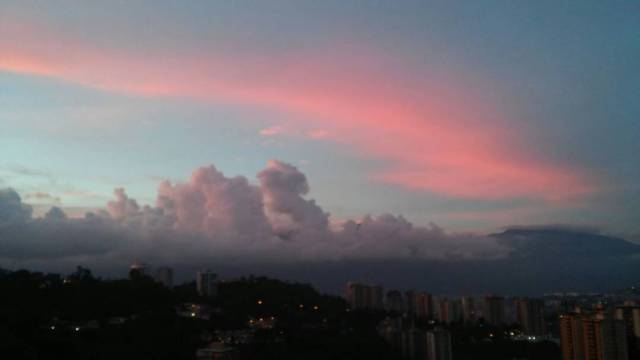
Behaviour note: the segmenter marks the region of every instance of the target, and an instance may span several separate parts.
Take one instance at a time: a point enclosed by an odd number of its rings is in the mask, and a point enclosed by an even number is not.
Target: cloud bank
[[[324,261],[354,259],[385,260],[416,259],[461,260],[493,259],[505,256],[507,249],[492,238],[471,234],[450,234],[433,224],[427,227],[415,226],[401,216],[386,214],[336,222],[313,200],[306,197],[310,190],[306,176],[294,166],[273,159],[259,174],[255,183],[242,176],[227,177],[212,165],[196,169],[187,181],[175,183],[164,181],[159,184],[155,205],[141,205],[121,188],[114,189],[114,197],[103,209],[86,214],[83,218],[69,218],[59,207],[53,207],[41,218],[33,218],[31,206],[24,203],[16,191],[10,189],[0,190],[0,261],[17,265],[39,263],[128,263],[134,260],[142,260],[154,263],[189,264],[223,263],[227,262],[272,263],[299,261]]]

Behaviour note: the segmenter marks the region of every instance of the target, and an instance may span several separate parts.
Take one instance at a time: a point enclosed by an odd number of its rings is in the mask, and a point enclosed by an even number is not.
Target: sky
[[[370,214],[373,222],[381,219],[428,232],[445,231],[456,240],[462,232],[476,238],[512,225],[561,224],[592,228],[631,239],[640,239],[640,67],[640,4],[636,1],[266,1],[63,1],[55,2],[2,0],[0,6],[0,185],[17,209],[28,205],[31,219],[43,218],[52,206],[61,208],[67,217],[82,219],[87,211],[119,218],[108,202],[134,200],[135,215],[146,210],[178,211],[163,201],[163,194],[177,201],[189,187],[202,183],[222,185],[230,203],[220,214],[238,206],[238,216],[226,216],[226,226],[258,208],[255,231],[282,233],[309,226],[334,229]],[[278,168],[286,184],[273,193],[263,174]],[[196,225],[185,215],[172,220],[172,227],[212,229],[200,222]],[[238,180],[257,198],[237,200],[233,188]],[[203,171],[217,174],[207,182],[196,176]],[[226,202],[199,187],[211,202]]]

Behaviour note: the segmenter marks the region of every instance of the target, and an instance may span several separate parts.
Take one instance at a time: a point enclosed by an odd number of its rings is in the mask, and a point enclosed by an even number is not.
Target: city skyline
[[[636,0],[526,1],[498,0],[216,0],[0,0],[0,359],[299,360],[341,359],[430,360],[628,360],[640,358],[640,2]]]

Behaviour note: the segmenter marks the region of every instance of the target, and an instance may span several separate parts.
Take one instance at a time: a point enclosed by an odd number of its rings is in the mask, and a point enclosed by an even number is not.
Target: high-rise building
[[[396,290],[392,290],[387,292],[385,302],[385,307],[387,311],[399,313],[404,313],[404,304],[401,292]]]
[[[417,292],[413,290],[407,290],[404,295],[405,309],[407,313],[411,315],[415,315],[416,313],[416,308]]]
[[[443,297],[438,299],[438,307],[437,312],[438,316],[436,317],[440,322],[445,323],[449,323],[450,321],[450,312],[448,300],[446,297]]]
[[[444,299],[443,297],[439,296],[434,296],[432,297],[433,311],[433,319],[440,321],[442,321],[443,316],[442,309],[442,303]]]
[[[217,275],[209,270],[197,271],[196,278],[197,292],[202,296],[213,297],[217,295],[218,289],[218,280]]]
[[[506,321],[505,303],[503,297],[488,295],[490,296],[485,296],[484,301],[483,316],[486,322],[494,326],[500,326],[504,325]]]
[[[546,327],[544,319],[544,301],[541,299],[521,298],[515,300],[516,314],[516,320],[521,326],[524,333],[530,335],[542,335],[546,334]]]
[[[584,360],[584,353],[582,327],[582,319],[583,315],[580,313],[573,313],[569,314],[560,315],[559,327],[560,327],[561,348],[562,352],[563,360]]]
[[[578,312],[574,313],[560,315],[560,325],[561,345],[563,360],[628,360],[627,338],[623,321],[615,319],[608,314],[601,312],[590,314]]]
[[[434,329],[427,332],[427,360],[452,360],[451,339],[450,334],[448,331],[441,329]]]
[[[383,288],[376,285],[372,286],[351,282],[347,282],[345,294],[348,302],[353,309],[384,310],[383,293]]]
[[[394,318],[390,317],[385,318],[378,326],[378,331],[379,335],[385,339],[389,344],[396,348],[401,348],[402,339],[401,335],[404,328],[405,319],[399,316]]]
[[[366,290],[366,286],[358,283],[348,282],[346,286],[345,293],[347,301],[352,309],[364,309],[366,302],[365,294]]]
[[[154,272],[154,280],[162,284],[166,287],[168,288],[172,288],[173,286],[173,269],[168,267],[158,267]]]
[[[440,313],[439,320],[444,323],[458,322],[462,320],[462,302],[458,299],[451,299],[443,298],[440,302]]]
[[[615,318],[624,322],[627,336],[627,341],[630,358],[634,359],[636,358],[640,358],[640,308],[634,302],[626,302],[623,306],[616,307],[615,312]]]
[[[439,328],[428,330],[423,329],[415,326],[415,319],[402,316],[398,316],[394,318],[387,317],[379,324],[377,329],[379,334],[392,346],[400,351],[403,359],[414,360],[451,360],[451,338],[449,332]]]
[[[477,317],[475,305],[474,298],[470,296],[465,296],[461,298],[462,314],[464,322],[475,322],[477,319]]]
[[[149,276],[149,267],[146,263],[138,262],[134,262],[130,267],[129,276],[130,280],[137,280]]]
[[[627,346],[625,326],[623,321],[609,317],[604,319],[596,319],[592,321],[595,323],[596,344],[598,360],[629,360]]]
[[[404,330],[401,333],[401,351],[403,358],[413,360],[419,360],[427,358],[428,344],[427,335],[426,331],[412,327]]]
[[[416,307],[416,315],[421,318],[433,318],[433,302],[432,295],[428,293],[424,292],[417,292],[416,295],[416,301],[415,299]]]
[[[418,292],[413,290],[405,291],[405,308],[408,313],[415,316],[419,318],[432,318],[434,313],[434,309],[433,298],[431,294],[424,292]]]
[[[384,295],[384,291],[382,287],[377,285],[372,285],[374,286],[369,286],[366,292],[367,301],[367,305],[372,309],[377,310],[384,310],[384,304],[383,299]]]

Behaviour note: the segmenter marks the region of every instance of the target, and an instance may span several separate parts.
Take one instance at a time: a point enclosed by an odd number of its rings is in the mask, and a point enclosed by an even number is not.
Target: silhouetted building
[[[348,282],[346,286],[345,296],[352,309],[384,310],[383,293],[383,288],[380,286],[370,286],[352,282]]]
[[[216,296],[218,291],[218,279],[216,274],[208,270],[198,271],[196,278],[197,291],[201,296],[205,296],[212,297]]]
[[[475,322],[477,319],[477,315],[476,311],[474,298],[470,296],[465,296],[461,298],[462,314],[464,322]]]
[[[401,292],[396,290],[392,290],[387,292],[385,302],[385,307],[387,311],[391,311],[395,312],[400,313],[404,312],[404,304]]]
[[[349,304],[352,309],[361,309],[365,308],[366,300],[365,291],[366,293],[366,286],[358,283],[348,282],[345,289],[345,296]]]
[[[451,337],[449,332],[445,330],[441,329],[434,329],[427,332],[427,360],[452,360]]]
[[[412,290],[409,290],[404,292],[404,302],[405,306],[404,307],[407,313],[415,316],[416,312],[417,295],[416,291]]]
[[[373,285],[368,287],[367,291],[365,293],[367,299],[366,300],[367,305],[372,309],[379,310],[384,310],[384,304],[383,300],[384,296],[384,291],[382,287],[377,285]]]
[[[134,262],[130,267],[129,276],[130,280],[137,280],[150,275],[149,272],[149,265],[141,262]]]
[[[640,308],[632,302],[626,302],[623,306],[616,307],[615,312],[615,318],[624,322],[627,336],[627,340],[630,358],[634,359],[636,358],[640,358]]]
[[[579,313],[573,313],[571,314],[566,314],[560,315],[559,327],[560,329],[561,347],[563,360],[584,360],[584,346],[582,322],[583,314]]]
[[[522,327],[523,333],[530,335],[542,335],[546,334],[546,327],[544,319],[544,301],[541,299],[521,298],[515,300],[516,316],[517,321]]]
[[[413,360],[451,360],[451,339],[448,331],[441,329],[426,330],[415,326],[415,318],[411,318],[398,316],[393,318],[388,317],[378,324],[378,334],[382,337],[393,347],[399,350],[404,359]]]
[[[160,283],[166,287],[168,288],[172,288],[173,286],[173,269],[168,267],[159,267],[154,271],[154,275],[153,277],[156,282]]]
[[[383,320],[378,326],[378,333],[386,342],[390,344],[397,349],[401,349],[402,337],[402,332],[404,328],[404,322],[405,318],[399,316],[397,317],[388,317]]]
[[[628,356],[625,327],[623,321],[613,319],[611,316],[600,313],[589,314],[577,312],[578,313],[564,314],[560,316],[560,325],[561,347],[563,360],[629,360]]]
[[[484,299],[483,316],[486,322],[494,326],[500,326],[504,325],[506,320],[505,305],[504,298],[499,296],[485,296]]]
[[[424,292],[418,292],[416,299],[416,316],[423,318],[433,318],[433,298],[431,294]]]
[[[401,332],[401,351],[403,358],[411,360],[421,360],[427,358],[428,354],[428,344],[426,331],[412,327]]]
[[[405,292],[405,308],[408,313],[415,316],[419,318],[432,318],[434,314],[434,307],[433,298],[431,294],[424,292],[418,292],[411,290]]]
[[[440,305],[439,320],[444,323],[458,322],[462,320],[462,304],[460,300],[456,299],[450,299],[444,298],[440,300]]]

